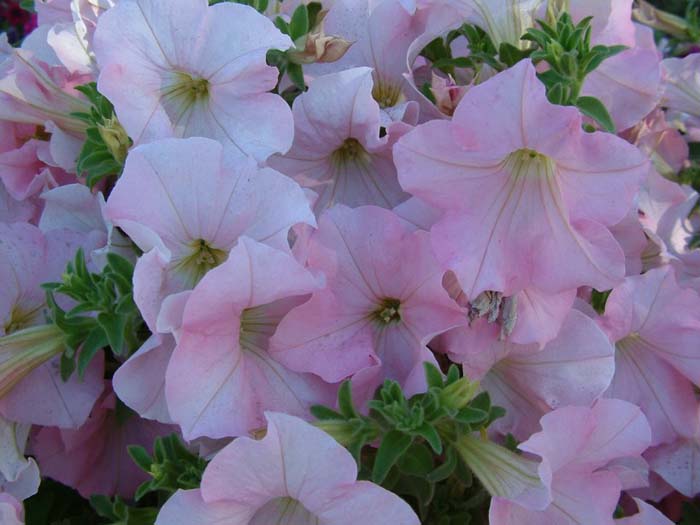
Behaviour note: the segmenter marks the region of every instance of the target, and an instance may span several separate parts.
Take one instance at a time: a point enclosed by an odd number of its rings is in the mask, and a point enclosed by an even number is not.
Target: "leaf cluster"
[[[62,281],[43,284],[50,312],[51,321],[66,334],[66,348],[61,358],[61,376],[66,381],[76,369],[81,378],[91,361],[100,349],[109,347],[115,356],[122,358],[128,357],[142,342],[140,336],[143,330],[143,321],[134,301],[132,288],[133,266],[129,261],[114,253],[106,254],[107,263],[101,273],[93,273],[88,270],[83,252],[80,248],[62,276]],[[57,295],[62,295],[72,300],[74,306],[66,311],[58,304]]]
[[[594,70],[605,60],[618,54],[628,48],[621,45],[612,46],[596,45],[591,47],[592,17],[586,17],[575,25],[569,13],[563,12],[553,25],[538,19],[539,28],[530,28],[521,39],[535,43],[535,48],[530,56],[534,63],[546,62],[549,66],[548,70],[537,75],[547,88],[547,96],[552,103],[562,105],[573,105],[578,107],[582,113],[598,122],[606,131],[615,132],[614,124],[605,106],[597,98],[580,95],[585,79]]]
[[[457,366],[452,365],[445,377],[434,365],[426,363],[425,368],[428,390],[407,399],[398,383],[391,380],[385,381],[369,404],[369,412],[366,416],[358,411],[352,401],[350,381],[344,382],[339,390],[337,411],[321,406],[312,407],[312,414],[320,420],[317,425],[332,435],[352,453],[360,467],[360,476],[368,479],[410,499],[424,521],[435,509],[434,502],[439,500],[441,510],[449,506],[453,511],[425,523],[467,523],[472,510],[488,499],[483,490],[474,481],[470,471],[451,445],[458,436],[478,431],[483,433],[492,422],[506,413],[501,407],[493,406],[487,392],[475,395],[478,384],[461,377]],[[447,494],[456,490],[464,495],[451,503]]]
[[[87,187],[93,188],[100,181],[111,176],[119,176],[122,171],[126,154],[132,143],[117,120],[114,111],[113,105],[97,89],[95,81],[74,88],[85,95],[91,105],[89,113],[77,112],[72,115],[86,123],[86,139],[78,156],[76,168],[77,173],[85,174]]]
[[[144,447],[133,445],[128,447],[128,453],[136,464],[153,478],[140,485],[135,494],[135,500],[138,501],[146,495],[152,492],[164,492],[169,496],[179,489],[194,489],[200,486],[202,475],[207,465],[207,461],[190,451],[182,442],[176,434],[156,438],[154,444],[154,452],[151,456]]]

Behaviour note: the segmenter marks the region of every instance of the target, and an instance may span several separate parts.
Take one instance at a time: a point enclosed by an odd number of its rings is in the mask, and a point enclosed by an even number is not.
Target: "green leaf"
[[[302,66],[299,64],[291,63],[287,63],[287,73],[290,79],[296,87],[301,90],[305,90],[305,83]]]
[[[341,385],[338,392],[338,404],[339,410],[343,417],[349,419],[358,417],[358,415],[353,404],[350,380],[345,380]]]
[[[434,387],[441,388],[443,385],[443,378],[442,374],[438,368],[434,365],[426,361],[424,364],[424,369],[428,388]]]
[[[104,330],[100,327],[96,327],[90,331],[81,348],[77,361],[78,375],[82,379],[90,363],[99,350],[107,346],[108,342]]]
[[[413,443],[405,453],[398,459],[398,466],[401,471],[407,474],[424,478],[424,477],[434,470],[433,455],[429,448],[421,443]]]
[[[426,479],[430,482],[439,482],[444,480],[451,476],[458,464],[457,455],[452,447],[448,447],[445,456],[445,461],[438,467],[426,476]]]
[[[309,17],[307,8],[305,4],[301,4],[293,12],[289,25],[289,35],[293,41],[295,41],[309,32]]]
[[[615,133],[615,125],[609,113],[601,101],[595,97],[583,96],[576,101],[576,105],[583,114],[593,119],[597,122],[607,131],[611,133]]]
[[[392,430],[385,435],[377,452],[372,472],[372,481],[378,484],[382,483],[393,466],[398,460],[409,448],[413,442],[413,437],[396,430]]]
[[[483,422],[487,420],[489,413],[485,411],[480,409],[467,406],[459,411],[455,418],[459,422],[467,424],[478,424]]]
[[[422,425],[413,431],[414,434],[419,435],[425,439],[431,447],[436,454],[441,454],[443,449],[442,445],[442,441],[435,427],[430,424],[426,422]]]
[[[316,419],[323,420],[336,420],[334,419],[342,420],[344,419],[343,415],[329,408],[322,405],[315,405],[310,408],[312,414]]]
[[[110,346],[113,352],[118,355],[122,355],[124,346],[124,333],[126,321],[125,317],[120,315],[105,313],[100,313],[97,318],[99,325],[103,328]]]
[[[128,445],[127,450],[129,455],[136,464],[143,470],[148,473],[150,473],[150,470],[153,463],[153,459],[146,449],[144,447],[136,445]]]
[[[60,359],[60,373],[61,379],[65,382],[67,381],[75,370],[76,366],[75,360],[74,356],[70,357],[63,352]]]

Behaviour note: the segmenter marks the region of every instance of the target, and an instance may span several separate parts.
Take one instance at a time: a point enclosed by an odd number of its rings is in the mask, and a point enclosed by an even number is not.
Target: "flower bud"
[[[691,27],[684,18],[666,12],[656,8],[650,3],[645,0],[638,0],[637,6],[633,10],[633,19],[654,29],[668,33],[679,39],[685,40],[688,36],[688,31]]]
[[[481,482],[485,489],[494,497],[500,497],[523,504],[527,507],[541,509],[545,508],[551,500],[551,494],[549,489],[543,482],[538,473],[538,463],[520,456],[497,444],[468,434],[458,438],[453,444],[460,457],[473,473]]]
[[[314,425],[318,428],[324,431],[335,439],[339,443],[345,446],[351,444],[354,438],[355,428],[353,424],[347,421],[341,420],[334,420],[331,419],[327,420],[320,420],[315,422]]]
[[[470,381],[467,377],[463,377],[444,388],[440,393],[440,402],[445,408],[459,410],[467,406],[473,398],[479,387],[479,381]]]
[[[50,324],[24,329],[0,338],[0,399],[6,394],[25,377],[42,364],[64,351],[65,335],[56,325]]]
[[[128,150],[130,146],[130,141],[126,132],[115,116],[98,125],[99,134],[110,152],[114,158],[118,163],[123,164],[126,158]]]

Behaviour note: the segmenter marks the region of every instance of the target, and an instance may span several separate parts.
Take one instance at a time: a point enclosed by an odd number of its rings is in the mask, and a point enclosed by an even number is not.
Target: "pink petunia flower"
[[[444,214],[431,230],[434,249],[439,260],[453,270],[468,297],[475,297],[485,291],[497,291],[509,296],[530,287],[552,294],[589,284],[602,291],[615,285],[625,276],[624,254],[608,229],[622,220],[629,210],[641,180],[648,170],[648,162],[637,149],[615,136],[605,133],[584,133],[577,109],[551,105],[530,61],[524,59],[514,67],[471,89],[462,100],[451,122],[435,121],[421,125],[400,139],[393,151],[403,189],[439,208]],[[490,124],[484,127],[482,118]]]
[[[253,159],[231,155],[216,141],[204,138],[168,139],[134,148],[129,154],[123,173],[109,197],[105,212],[108,219],[124,230],[145,253],[137,264],[135,272],[135,299],[152,331],[156,331],[156,320],[162,301],[167,295],[192,288],[211,269],[222,263],[242,234],[282,249],[288,249],[288,232],[293,225],[302,222],[315,225],[315,220],[302,189],[290,179],[269,168],[258,168]]]
[[[393,525],[419,525],[420,521],[408,504],[396,495],[368,481],[357,481],[357,466],[350,453],[324,432],[297,418],[284,414],[267,412],[267,435],[259,441],[244,437],[237,439],[216,455],[205,471],[200,489],[178,492],[166,502],[156,521],[156,525],[183,525],[187,524],[212,525],[219,523],[234,525],[298,525],[316,523],[331,525],[349,525],[361,522],[367,525],[382,525],[389,522]]]
[[[278,72],[265,63],[268,49],[288,49],[292,41],[275,28],[271,21],[248,6],[226,2],[209,7],[207,0],[123,0],[99,18],[94,38],[95,52],[100,69],[98,88],[114,105],[117,117],[136,145],[162,138],[204,136],[220,141],[226,148],[252,155],[261,162],[274,153],[286,151],[292,143],[293,125],[290,109],[281,97],[267,92],[276,87]]]
[[[271,166],[292,177],[303,186],[311,189],[320,194],[313,208],[317,214],[336,203],[345,204],[352,207],[371,204],[390,209],[409,197],[399,187],[392,158],[391,148],[398,138],[406,132],[406,126],[399,124],[390,125],[387,136],[380,137],[380,107],[372,97],[373,82],[370,68],[354,68],[314,79],[309,90],[295,100],[293,108],[295,120],[295,140],[287,155],[272,157],[269,162]]]
[[[697,349],[700,338],[700,298],[696,292],[678,287],[673,267],[666,266],[651,270],[640,276],[630,277],[610,294],[601,324],[617,347],[615,375],[606,396],[630,401],[640,406],[647,417],[652,429],[652,445],[672,442],[679,436],[693,436],[698,423],[697,404],[692,386],[700,384],[700,354]]]
[[[442,287],[442,270],[431,254],[428,232],[413,231],[390,211],[370,206],[353,209],[338,205],[321,216],[319,229],[311,240],[308,265],[311,270],[324,272],[327,282],[326,288],[317,291],[309,301],[293,310],[282,321],[271,342],[271,350],[276,359],[293,369],[316,373],[328,381],[338,381],[369,367],[373,367],[372,391],[385,377],[397,380],[404,386],[417,375],[422,377],[422,362],[435,360],[425,345],[434,336],[467,321]]]
[[[95,405],[87,421],[77,429],[60,429],[56,427],[43,427],[30,437],[32,450],[44,475],[76,489],[85,498],[98,494],[132,497],[137,487],[149,478],[148,474],[141,470],[128,455],[127,445],[141,445],[150,450],[156,437],[173,433],[173,427],[141,419],[133,414],[118,412],[116,397],[107,382],[104,393]]]
[[[538,429],[538,422],[543,415],[562,406],[571,405],[589,405],[603,394],[609,386],[614,373],[614,348],[604,333],[593,320],[577,310],[571,310],[557,337],[541,349],[536,345],[519,345],[498,340],[498,329],[481,319],[470,328],[460,327],[443,334],[433,345],[438,349],[447,352],[451,360],[462,364],[464,373],[469,379],[479,380],[482,388],[489,392],[495,404],[506,408],[506,416],[498,420],[489,428],[505,434],[512,433],[517,439],[525,439]]]
[[[282,317],[318,287],[316,279],[288,254],[242,236],[225,263],[207,274],[192,292],[185,305],[176,347],[167,368],[165,390],[169,410],[173,420],[179,424],[186,439],[205,436],[214,438],[247,435],[264,425],[263,410],[281,410],[294,415],[307,416],[310,405],[333,403],[334,389],[314,375],[292,372],[274,360],[268,351],[268,341]]]
[[[650,431],[648,423],[639,408],[624,401],[609,399],[598,400],[592,407],[564,407],[545,415],[541,420],[542,430],[520,445],[521,450],[539,455],[544,459],[539,467],[542,478],[550,480],[553,501],[544,511],[533,511],[498,497],[492,500],[489,518],[491,523],[502,525],[520,525],[526,523],[545,523],[555,525],[574,525],[585,523],[600,525],[614,525],[613,514],[624,485],[612,467],[611,463],[624,459],[638,459],[650,443]]]

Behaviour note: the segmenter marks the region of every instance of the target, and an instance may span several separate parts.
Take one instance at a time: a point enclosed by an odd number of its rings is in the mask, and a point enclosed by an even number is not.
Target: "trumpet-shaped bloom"
[[[201,489],[177,492],[163,507],[156,521],[156,525],[183,525],[188,524],[211,525],[222,523],[233,525],[304,525],[314,523],[333,525],[367,524],[419,525],[420,521],[408,504],[396,495],[368,481],[357,481],[357,466],[350,453],[324,432],[295,417],[284,414],[267,412],[267,436],[258,441],[245,437],[237,439],[217,454],[207,467],[202,478]]]
[[[408,197],[399,186],[390,148],[405,131],[405,127],[400,124],[389,127],[387,136],[380,138],[380,107],[372,97],[373,84],[372,71],[368,68],[354,68],[315,79],[307,92],[296,99],[293,108],[295,120],[295,140],[287,155],[270,158],[270,165],[295,179],[303,186],[314,190],[319,196],[314,206],[317,213],[336,203],[344,204],[352,207],[371,204],[391,209]]]
[[[462,100],[451,122],[435,121],[421,125],[400,139],[393,150],[401,184],[404,189],[444,211],[444,215],[431,230],[434,248],[439,260],[453,270],[468,297],[475,297],[485,291],[497,291],[509,296],[531,286],[549,294],[587,285],[606,290],[621,281],[625,271],[624,253],[608,229],[625,217],[649,164],[637,148],[608,133],[584,133],[580,116],[576,109],[551,105],[530,61],[523,60],[512,68],[471,89]],[[476,115],[482,115],[490,123],[486,127]]]
[[[31,446],[43,474],[74,488],[84,497],[88,498],[94,494],[113,495],[132,497],[137,487],[150,477],[136,465],[127,452],[126,445],[140,445],[150,450],[156,437],[173,433],[173,427],[131,416],[124,418],[116,414],[116,397],[108,386],[103,395],[95,405],[88,420],[80,428],[63,430],[55,427],[44,427],[31,437]]]
[[[637,498],[633,498],[638,508],[638,513],[628,517],[616,520],[615,525],[672,525],[674,523],[653,506],[646,503],[642,500]]]
[[[650,443],[650,431],[648,423],[639,408],[624,401],[608,399],[598,400],[592,407],[567,407],[558,409],[544,416],[541,420],[542,430],[520,445],[521,450],[541,456],[540,473],[543,479],[551,480],[552,502],[544,511],[533,511],[501,498],[492,499],[489,519],[491,523],[502,525],[520,525],[526,523],[542,523],[561,525],[574,525],[585,523],[600,525],[614,525],[613,515],[623,484],[610,466],[611,462],[625,458],[639,459]]]
[[[337,35],[354,43],[341,59],[327,64],[314,64],[307,68],[311,74],[320,74],[343,71],[353,67],[367,66],[373,69],[372,95],[381,108],[381,120],[383,125],[402,120],[410,124],[415,124],[418,117],[418,107],[415,101],[409,100],[413,95],[404,76],[408,72],[407,57],[409,46],[425,30],[425,15],[416,11],[414,1],[384,0],[377,2],[370,0],[338,0],[333,2],[324,21],[326,34]]]
[[[669,58],[662,61],[663,81],[663,94],[662,105],[673,111],[684,114],[689,117],[686,126],[692,139],[700,139],[700,100],[700,54],[691,54],[684,58]]]
[[[609,386],[614,373],[614,348],[604,333],[593,320],[577,310],[571,310],[557,337],[540,350],[537,345],[519,345],[497,340],[497,330],[480,321],[470,328],[457,328],[441,336],[437,342],[437,347],[447,352],[452,360],[462,364],[465,375],[472,379],[479,380],[482,388],[490,393],[494,403],[507,409],[505,417],[498,420],[490,427],[504,434],[509,433],[520,439],[526,438],[538,429],[539,419],[547,412],[566,405],[589,405],[603,394]],[[478,339],[486,339],[486,345]]]
[[[94,39],[94,47],[100,70],[98,88],[114,105],[117,117],[136,144],[167,137],[203,136],[218,140],[226,147],[262,160],[274,153],[286,151],[291,144],[293,131],[292,113],[282,98],[268,92],[276,86],[278,71],[265,63],[268,49],[288,49],[292,41],[274,26],[271,21],[248,6],[226,2],[209,7],[206,0],[124,0],[99,17]]]
[[[166,373],[166,397],[171,416],[181,427],[186,440],[201,436],[218,437],[247,435],[264,425],[263,412],[269,408],[305,417],[311,404],[332,404],[333,390],[316,376],[291,372],[271,357],[267,349],[268,341],[280,318],[317,288],[317,280],[288,254],[244,237],[231,252],[227,261],[207,274],[192,292],[186,303],[176,346]]]
[[[607,302],[602,325],[616,346],[616,359],[615,376],[606,396],[627,400],[641,407],[651,424],[654,445],[674,441],[677,435],[692,436],[698,423],[697,406],[692,385],[700,383],[700,355],[697,350],[700,337],[700,298],[696,292],[679,288],[672,267],[668,266],[649,271],[643,275],[628,278],[623,285],[613,290]]]
[[[337,205],[321,216],[319,228],[310,241],[309,269],[325,273],[328,286],[314,293],[309,301],[291,311],[282,321],[271,342],[271,349],[276,359],[295,370],[312,372],[333,383],[369,367],[376,367],[371,390],[387,377],[398,381],[405,387],[415,373],[422,374],[422,362],[435,360],[425,345],[436,335],[466,322],[459,308],[442,287],[442,270],[431,254],[429,237],[426,232],[412,230],[390,211],[370,206],[353,209]]]
[[[129,154],[124,171],[108,200],[105,212],[108,219],[125,231],[146,254],[138,261],[135,272],[135,299],[153,332],[162,300],[169,294],[192,288],[208,271],[222,263],[240,236],[244,235],[283,249],[288,248],[287,233],[295,223],[305,222],[314,225],[315,220],[302,189],[290,179],[269,168],[258,168],[252,159],[231,155],[216,141],[203,138],[167,139],[135,148]]]

